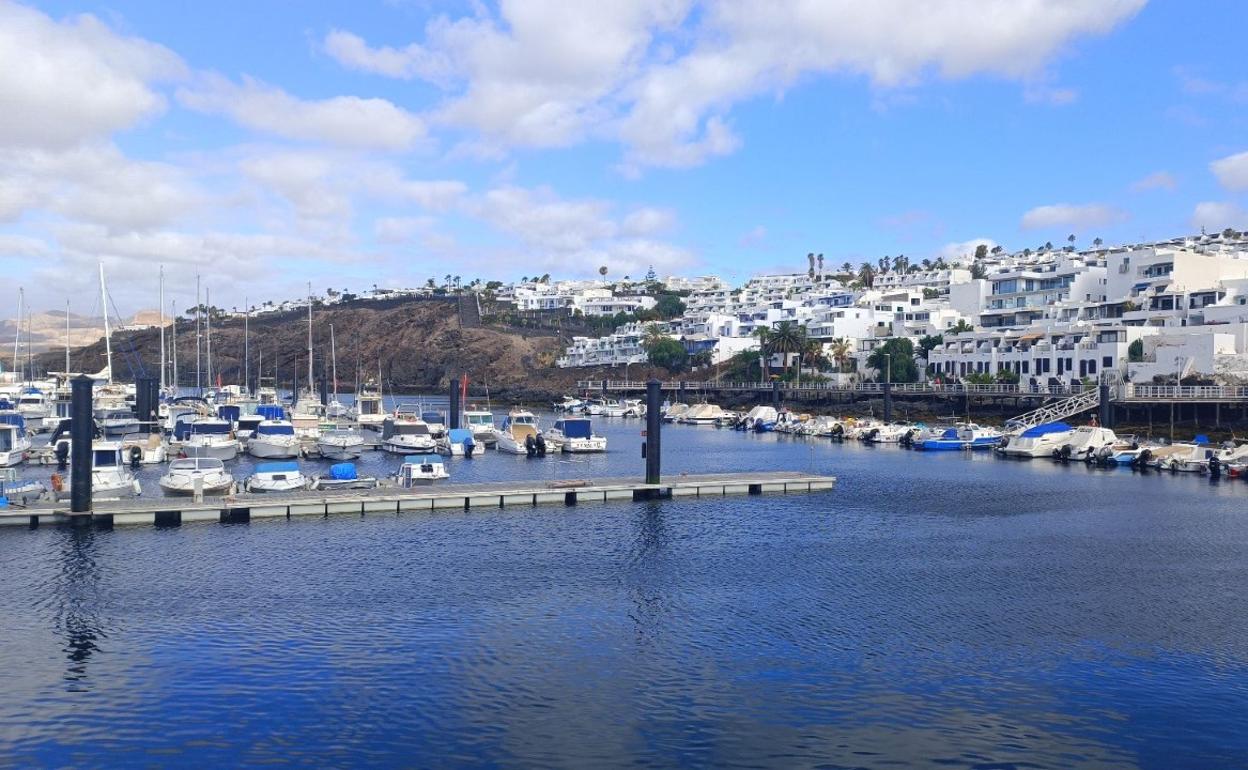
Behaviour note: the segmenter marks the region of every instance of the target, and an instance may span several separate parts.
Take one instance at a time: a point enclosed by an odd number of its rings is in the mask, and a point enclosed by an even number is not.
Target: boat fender
[[[54,492],[62,492],[64,488],[64,484],[62,476],[58,473],[53,473],[50,479],[50,484]]]
[[[1011,440],[1011,436],[1004,436],[1000,441],[998,445],[998,449],[1004,449],[1008,447]]]
[[[1061,447],[1058,451],[1058,459],[1064,462],[1069,461],[1072,453],[1072,449],[1071,445],[1067,444]]]
[[[129,450],[129,457],[131,465],[135,467],[139,466],[141,463],[143,455],[142,449],[137,446],[132,446]]]
[[[466,459],[471,459],[475,450],[475,445],[470,442],[464,444],[464,455]]]
[[[1152,457],[1151,449],[1143,449],[1136,457],[1133,463],[1136,467],[1145,467]]]

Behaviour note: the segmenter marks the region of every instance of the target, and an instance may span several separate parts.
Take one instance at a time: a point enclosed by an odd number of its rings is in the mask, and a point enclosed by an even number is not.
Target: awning
[[[1019,342],[1033,342],[1037,340],[1043,339],[1046,335],[1043,333],[1032,333],[1023,335],[1019,338]]]

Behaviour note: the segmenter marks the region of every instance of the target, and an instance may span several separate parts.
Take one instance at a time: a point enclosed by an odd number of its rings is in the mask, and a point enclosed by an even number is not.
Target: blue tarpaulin
[[[351,463],[341,463],[330,466],[330,475],[333,480],[344,481],[352,481],[358,479],[355,465]]]
[[[298,472],[300,468],[297,462],[272,462],[270,463],[261,463],[257,465],[255,469],[257,473],[269,473]]]

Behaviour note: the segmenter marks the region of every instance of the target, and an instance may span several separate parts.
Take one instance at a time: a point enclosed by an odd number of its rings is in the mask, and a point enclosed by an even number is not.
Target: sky
[[[758,272],[805,270],[807,252],[823,253],[831,266],[903,253],[914,260],[963,254],[982,241],[1014,249],[1066,241],[1119,243],[1248,225],[1248,60],[1239,55],[1248,8],[1239,0],[873,0],[642,0],[584,3],[525,0],[499,2],[224,0],[208,3],[0,2],[0,266],[7,277],[0,317],[12,315],[20,285],[33,306],[99,314],[97,263],[105,264],[111,296],[121,315],[157,306],[158,270],[164,266],[167,301],[188,307],[199,274],[217,306],[238,307],[315,290],[413,286],[446,276],[506,280],[548,273],[558,277],[625,276],[713,273],[736,282]]]

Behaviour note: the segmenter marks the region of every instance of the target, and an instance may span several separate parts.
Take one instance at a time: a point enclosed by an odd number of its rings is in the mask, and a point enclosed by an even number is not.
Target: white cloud
[[[1164,171],[1159,171],[1148,175],[1138,180],[1131,184],[1130,188],[1132,192],[1142,192],[1154,190],[1163,190],[1172,191],[1176,189],[1178,184],[1176,178],[1168,172]]]
[[[648,207],[642,207],[631,212],[622,220],[621,229],[622,234],[632,236],[647,236],[657,234],[671,229],[675,222],[675,214],[671,210]]]
[[[36,10],[14,3],[0,2],[0,146],[64,149],[86,140],[101,138],[163,111],[166,100],[151,88],[151,83],[182,76],[185,68],[181,60],[168,49],[138,38],[118,35],[92,16],[82,15],[57,22]]]
[[[422,119],[384,99],[340,96],[322,100],[302,100],[278,88],[247,77],[239,85],[217,75],[208,75],[194,86],[177,90],[177,98],[184,107],[201,112],[223,114],[246,128],[291,139],[348,147],[387,150],[409,149],[426,135]]]
[[[1060,203],[1032,208],[1023,215],[1020,226],[1025,230],[1060,228],[1082,228],[1104,226],[1123,221],[1127,218],[1125,213],[1111,206],[1099,203],[1077,204]]]
[[[960,242],[951,242],[942,247],[938,252],[937,256],[949,262],[962,263],[971,261],[978,246],[983,245],[990,251],[999,244],[992,239],[980,237]]]
[[[1228,190],[1233,191],[1248,190],[1248,151],[1246,151],[1214,161],[1210,164],[1210,168],[1222,186]]]
[[[1211,232],[1220,231],[1228,227],[1240,230],[1248,229],[1248,211],[1234,202],[1218,202],[1209,201],[1197,203],[1191,219],[1191,225],[1195,228],[1204,228]]]
[[[423,232],[428,232],[435,222],[432,217],[385,217],[377,219],[374,223],[374,235],[379,242],[389,244],[396,244],[408,242],[417,234]]]

